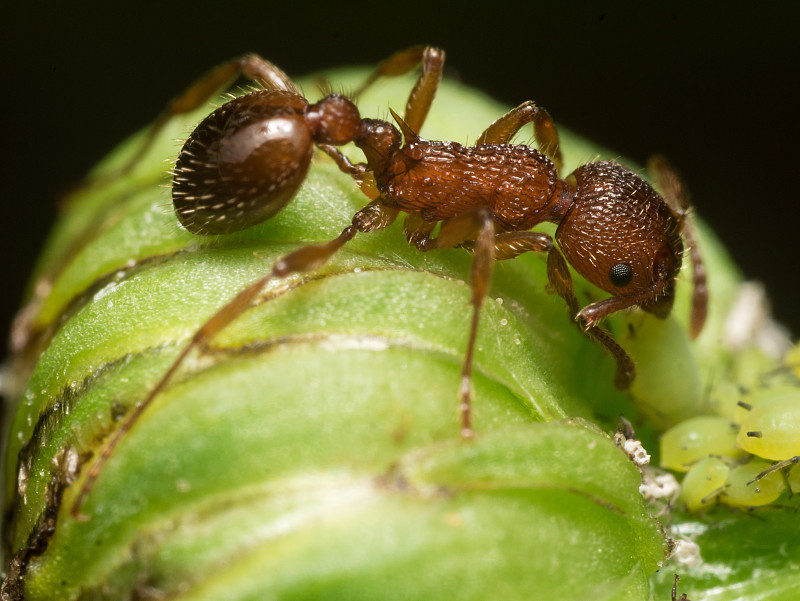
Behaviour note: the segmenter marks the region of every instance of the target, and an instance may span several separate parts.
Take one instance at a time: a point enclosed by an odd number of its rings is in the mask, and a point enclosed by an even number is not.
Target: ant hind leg
[[[66,199],[67,203],[80,191],[88,187],[102,184],[125,175],[133,169],[146,154],[159,134],[174,117],[191,112],[201,107],[232,84],[238,77],[243,76],[267,90],[282,90],[300,95],[298,88],[284,72],[272,63],[254,54],[247,54],[218,66],[206,73],[170,102],[149,128],[145,137],[136,151],[121,167],[98,177],[85,179]]]
[[[170,103],[150,127],[134,153],[124,161],[122,165],[97,175],[86,176],[59,200],[60,208],[66,209],[86,190],[105,185],[127,174],[135,168],[151,148],[158,135],[175,116],[187,113],[199,108],[232,83],[238,76],[242,75],[268,89],[298,93],[297,87],[278,67],[254,54],[248,54],[223,64],[209,71]],[[84,235],[76,235],[73,242],[37,281],[34,294],[12,326],[12,345],[15,352],[22,353],[34,343],[35,335],[31,326],[31,316],[35,314],[58,275],[71,258],[75,256],[87,241],[95,236],[97,231],[105,227],[110,215],[105,211],[100,211],[84,226]],[[110,202],[107,212],[112,212],[116,208]]]
[[[195,333],[188,343],[144,399],[134,407],[104,446],[75,497],[71,510],[72,516],[77,520],[87,520],[81,513],[81,506],[91,491],[103,468],[122,439],[159,394],[164,390],[190,353],[207,343],[251,306],[266,285],[272,280],[286,277],[295,273],[314,271],[322,267],[348,242],[359,232],[365,233],[385,228],[393,222],[399,212],[395,208],[384,206],[379,198],[354,215],[350,225],[343,229],[339,236],[325,243],[304,246],[277,260],[269,273],[247,286],[215,312]]]

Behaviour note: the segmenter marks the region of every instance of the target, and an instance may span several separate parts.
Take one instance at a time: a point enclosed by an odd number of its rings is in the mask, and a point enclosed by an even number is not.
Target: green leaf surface
[[[768,507],[751,513],[733,512],[721,508],[700,517],[684,514],[672,514],[679,540],[691,540],[699,545],[700,557],[676,569],[681,573],[681,592],[687,593],[689,599],[707,601],[728,601],[737,599],[767,601],[796,601],[800,587],[800,528],[796,509]],[[672,581],[672,572],[662,571],[654,578],[656,589],[667,590]]]
[[[173,599],[629,599],[668,598],[672,567],[649,580],[666,560],[666,536],[639,493],[640,473],[601,430],[611,431],[619,413],[642,416],[645,434],[705,411],[704,387],[737,362],[732,352],[719,343],[740,276],[711,234],[701,236],[713,295],[708,325],[698,342],[687,338],[688,286],[681,281],[675,312],[665,323],[639,312],[616,316],[608,324],[636,360],[639,377],[630,395],[612,388],[614,362],[571,324],[561,299],[548,293],[544,258],[531,254],[497,264],[489,299],[482,313],[475,365],[474,442],[460,440],[456,397],[469,320],[469,253],[459,250],[422,254],[405,244],[401,224],[357,238],[320,271],[270,283],[258,302],[190,359],[118,447],[82,508],[90,521],[75,521],[68,511],[103,442],[125,413],[152,388],[202,322],[290,249],[335,237],[367,200],[321,152],[297,197],[276,218],[237,234],[199,239],[180,228],[172,212],[164,165],[208,108],[174,120],[132,172],[75,194],[42,255],[35,277],[50,293],[31,297],[29,329],[32,347],[44,349],[17,398],[5,461],[6,565],[30,599],[168,598]],[[783,539],[795,514],[773,509],[767,521],[736,513],[708,517],[702,532],[703,557],[728,569],[726,578],[693,571],[683,582],[692,591],[745,590],[751,595],[707,598],[778,599],[797,575],[797,544]],[[474,90],[444,81],[422,135],[435,139],[472,140],[505,110]],[[363,116],[385,117],[389,107],[403,107],[412,79],[382,82],[359,100]],[[615,156],[561,129],[567,170],[595,157]],[[95,173],[111,173],[139,148],[135,137],[116,151]],[[329,80],[353,90],[364,70],[328,73]],[[577,294],[583,303],[602,296],[596,289],[577,279]],[[674,515],[676,524],[695,524],[696,518]],[[760,523],[771,546],[761,545]]]

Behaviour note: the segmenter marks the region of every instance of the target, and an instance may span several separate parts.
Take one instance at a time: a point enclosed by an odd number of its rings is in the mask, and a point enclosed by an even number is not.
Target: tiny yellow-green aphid
[[[745,411],[741,423],[741,429],[737,437],[737,445],[748,452],[763,458],[781,461],[800,454],[800,388],[787,391],[781,388],[771,396],[767,396],[770,392],[770,388],[763,391],[750,410]]]
[[[736,428],[729,419],[717,416],[699,416],[687,420],[675,426],[663,434],[661,438],[661,466],[678,471],[686,471],[696,462],[711,455],[733,458],[743,457],[743,453],[736,445]]]
[[[753,482],[756,477],[767,470],[771,464],[761,460],[753,460],[746,464],[734,467],[729,472],[725,490],[720,494],[720,500],[729,505],[745,507],[766,505],[776,500],[782,493],[786,485],[780,472],[772,472],[757,481]]]
[[[732,380],[725,379],[721,379],[713,383],[713,386],[709,392],[709,405],[713,414],[736,421],[736,417],[742,409],[737,403],[742,399],[743,394],[740,386]]]
[[[680,501],[684,502],[690,511],[695,511],[712,504],[726,482],[730,469],[726,463],[717,457],[707,457],[694,464],[684,478],[681,484]]]

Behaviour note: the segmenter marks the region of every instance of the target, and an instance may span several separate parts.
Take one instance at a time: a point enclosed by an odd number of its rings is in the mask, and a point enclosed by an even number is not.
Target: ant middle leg
[[[508,144],[516,133],[527,123],[533,123],[535,140],[540,151],[553,161],[559,174],[561,173],[563,163],[558,132],[549,114],[546,110],[535,105],[534,101],[526,101],[506,113],[490,125],[476,140],[476,144]]]
[[[461,435],[464,439],[473,437],[471,410],[471,390],[473,362],[481,309],[488,291],[495,259],[494,238],[495,225],[491,211],[483,206],[466,211],[444,222],[437,236],[430,236],[434,226],[417,216],[409,216],[405,223],[406,235],[411,245],[424,252],[438,249],[453,248],[462,246],[473,251],[474,255],[472,263],[470,282],[472,311],[468,341],[462,365],[459,393],[459,413],[461,417]]]
[[[580,309],[566,262],[547,233],[527,231],[518,231],[494,233],[495,226],[490,211],[485,208],[479,208],[462,214],[446,222],[436,238],[430,237],[434,226],[417,215],[409,215],[405,223],[406,236],[411,244],[423,251],[460,246],[474,252],[471,276],[472,302],[473,307],[469,338],[462,368],[459,397],[462,422],[462,437],[469,438],[473,435],[471,423],[471,379],[480,310],[487,295],[494,261],[514,258],[526,252],[548,252],[548,277],[551,285],[567,304],[570,315],[574,320]],[[616,362],[615,385],[621,389],[628,388],[635,377],[635,368],[632,360],[625,350],[614,341],[610,334],[598,327],[592,327],[585,331],[586,336],[610,351]]]
[[[170,102],[149,128],[143,140],[133,155],[120,167],[96,178],[89,178],[78,184],[75,190],[65,198],[65,202],[69,203],[71,198],[75,198],[75,193],[88,187],[104,183],[123,176],[130,172],[148,152],[157,137],[174,117],[194,111],[229,87],[237,78],[243,76],[267,90],[282,90],[300,95],[300,91],[287,75],[275,65],[255,54],[246,54],[216,67],[205,74]]]

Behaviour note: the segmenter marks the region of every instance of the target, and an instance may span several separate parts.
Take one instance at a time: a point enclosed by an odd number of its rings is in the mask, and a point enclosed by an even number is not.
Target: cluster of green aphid
[[[694,417],[680,423],[664,433],[661,439],[661,467],[687,473],[682,481],[679,499],[692,512],[718,502],[737,507],[754,507],[772,504],[788,490],[790,495],[800,494],[800,382],[800,344],[789,355],[780,379],[772,384],[743,391],[737,386],[715,388],[714,414]]]

